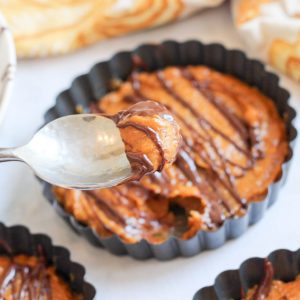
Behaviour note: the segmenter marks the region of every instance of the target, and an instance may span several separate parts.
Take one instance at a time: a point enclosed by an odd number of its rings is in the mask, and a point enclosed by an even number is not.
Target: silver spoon
[[[23,161],[33,169],[37,176],[50,183],[61,187],[79,189],[94,189],[114,186],[128,180],[133,175],[130,164],[125,153],[125,147],[115,122],[110,119],[103,116],[88,114],[80,114],[59,118],[46,125],[36,133],[30,142],[24,146],[12,148],[0,148],[0,162],[5,161]]]

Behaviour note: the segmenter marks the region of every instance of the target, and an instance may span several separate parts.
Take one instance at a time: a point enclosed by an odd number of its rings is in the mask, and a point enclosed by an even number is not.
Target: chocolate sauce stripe
[[[213,125],[208,122],[201,114],[195,111],[188,103],[188,102],[181,98],[164,79],[163,71],[157,71],[156,75],[163,88],[175,99],[179,101],[183,106],[188,108],[193,115],[199,120],[199,124],[203,131],[206,133],[209,143],[213,148],[215,152],[219,157],[222,163],[224,172],[230,185],[229,187],[224,181],[222,186],[225,186],[236,201],[242,205],[244,205],[244,201],[238,197],[237,193],[235,190],[230,174],[228,174],[224,156],[220,153],[210,135],[201,122],[204,122],[212,128],[215,129]],[[141,91],[142,85],[139,80],[137,73],[133,72],[134,76],[131,77],[132,86],[136,96],[142,99],[148,99]],[[216,166],[213,160],[210,159],[211,166],[215,171],[220,181],[222,180],[218,174]],[[179,116],[169,105],[167,108],[177,117]],[[191,181],[192,179],[187,175],[192,173],[185,170],[184,173]],[[223,205],[226,206],[226,200],[222,199]],[[190,126],[184,120],[184,124],[188,127]],[[228,141],[230,138],[226,136]],[[220,134],[224,135],[221,131]],[[233,142],[237,147],[237,145]]]
[[[205,163],[209,164],[209,162],[205,157],[204,159],[204,155],[203,151],[197,149],[191,144],[187,142],[186,143],[194,152],[199,154],[201,158]],[[176,114],[176,118],[177,118],[189,129],[191,134],[194,135],[196,134],[194,128],[188,123],[178,114]],[[225,158],[225,161],[229,164],[242,170],[242,171],[246,171],[250,169],[250,167],[247,167],[241,166],[238,164],[230,160]],[[203,148],[203,145],[196,140],[198,139],[195,139],[191,142]],[[198,134],[197,133],[197,138],[200,138],[201,140],[208,141],[205,138]],[[169,110],[171,110],[169,106],[165,105]]]
[[[225,208],[230,215],[231,209],[229,205],[226,200],[227,199],[222,199],[221,194],[220,194],[218,189],[214,183],[214,182],[209,179],[209,177],[207,178],[208,184],[208,186],[213,188],[214,192],[215,192],[217,197],[215,197],[215,195],[211,193],[208,194],[206,198],[206,200],[210,200],[215,202],[217,203],[221,202],[221,203]],[[200,188],[200,193],[205,195],[207,190],[207,187],[204,186],[203,183],[199,186]],[[190,165],[193,161],[194,164],[194,159],[192,159],[189,153],[186,159],[189,160]],[[199,176],[198,172],[193,172],[197,174],[195,175],[198,180],[196,180],[201,182],[200,174]],[[208,162],[203,156],[203,155],[200,150],[200,152],[199,152],[202,159],[206,162]],[[184,172],[188,174],[190,172],[187,170]],[[220,216],[219,214],[218,219],[221,219],[221,215]],[[211,217],[214,223],[214,218],[213,218],[211,215]],[[187,149],[184,149],[185,152],[187,152]],[[179,162],[180,160],[180,153],[179,155]],[[219,223],[219,221],[216,221],[216,223]],[[189,178],[190,178],[190,176],[186,177]],[[195,164],[195,168],[197,168],[196,166]],[[196,182],[195,182],[196,184],[198,183]]]
[[[95,193],[97,192],[91,191],[85,191],[86,194],[91,197],[95,200],[95,203],[98,208],[103,210],[112,220],[116,220],[119,223],[124,226],[125,225],[125,221],[123,217],[113,208],[113,204],[111,204],[104,200]]]
[[[264,276],[263,280],[259,283],[254,294],[252,298],[252,300],[256,300],[265,299],[268,297],[270,292],[273,279],[274,271],[271,262],[270,262],[267,260],[265,260],[264,263]]]
[[[223,137],[226,140],[232,144],[236,149],[245,154],[249,155],[249,151],[246,151],[236,144],[229,136],[225,135],[222,131],[218,130],[215,126],[206,120],[202,115],[189,105],[189,103],[182,98],[169,86],[164,79],[163,72],[158,70],[157,75],[158,80],[160,81],[162,85],[168,92],[171,95],[177,100],[185,107],[187,107],[196,118],[199,119],[212,129],[216,133]],[[222,114],[229,122],[230,124],[234,123],[233,118],[224,105],[222,106],[216,102],[212,93],[208,94],[208,91],[201,89],[196,89],[204,94],[205,98],[211,102]],[[180,68],[181,74],[185,74],[184,79],[191,80],[189,76],[187,76],[185,72],[189,72],[187,68]],[[238,129],[238,126],[234,126],[235,129]],[[189,71],[190,76],[193,76]],[[243,140],[246,139],[243,135]],[[241,134],[240,131],[237,132]]]
[[[205,96],[206,100],[208,100],[227,120],[236,130],[237,131],[244,142],[247,141],[248,137],[248,132],[246,127],[237,116],[227,109],[227,107],[219,103],[212,92],[207,88],[211,88],[209,84],[201,84],[196,78],[189,70],[188,68],[181,68],[181,72],[182,76],[190,82],[192,86]],[[233,99],[233,93],[230,93],[230,95]],[[230,138],[227,135],[226,138]],[[236,144],[233,142],[232,140],[232,144]],[[249,156],[249,151],[248,154]]]
[[[223,201],[221,201],[221,203],[225,208],[229,214],[230,216],[232,212],[230,205],[227,203],[227,199],[223,199]],[[219,191],[218,187],[216,187],[212,181],[208,179],[209,183],[209,185],[213,187],[215,191],[215,192],[220,199],[222,199],[222,197]],[[201,158],[204,162],[208,164],[209,163],[204,154],[201,150],[199,150],[199,154]],[[213,168],[212,166],[212,171],[215,172],[216,172]],[[187,151],[187,149],[184,150]],[[190,154],[189,154],[190,156],[192,155]],[[192,160],[194,160],[193,157]],[[222,183],[221,180],[220,182]]]
[[[93,219],[97,221],[96,224],[95,229],[99,232],[104,232],[104,230],[110,234],[112,235],[113,233],[106,227],[104,225],[102,221],[98,215],[95,208],[94,207],[95,205],[97,209],[97,203],[93,203],[93,204],[84,202],[86,203],[83,206],[83,210],[89,218]],[[87,209],[87,205],[91,206]]]

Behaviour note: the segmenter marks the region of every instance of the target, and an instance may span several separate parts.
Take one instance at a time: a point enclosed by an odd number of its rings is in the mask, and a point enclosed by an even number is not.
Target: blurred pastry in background
[[[158,26],[173,21],[207,7],[213,7],[218,5],[225,0],[150,0],[67,0],[63,1],[55,0],[0,0],[0,10],[4,14],[13,33],[16,45],[18,57],[36,57],[63,54],[107,38],[124,34],[138,30]]]
[[[234,20],[235,24],[243,39],[250,48],[254,50],[256,55],[260,55],[273,66],[299,82],[300,80],[300,2],[291,0],[234,0],[232,3]]]

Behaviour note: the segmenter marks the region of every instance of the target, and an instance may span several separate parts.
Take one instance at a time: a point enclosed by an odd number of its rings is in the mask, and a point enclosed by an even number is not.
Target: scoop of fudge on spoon
[[[143,101],[134,105],[127,110],[112,116],[97,114],[84,114],[72,115],[59,118],[49,123],[39,130],[28,144],[20,147],[0,149],[0,161],[22,161],[32,168],[36,175],[49,183],[66,188],[83,189],[94,189],[114,186],[130,180],[138,180],[146,174],[162,170],[166,164],[170,164],[175,160],[179,147],[181,139],[178,125],[168,110],[161,104],[151,101]]]

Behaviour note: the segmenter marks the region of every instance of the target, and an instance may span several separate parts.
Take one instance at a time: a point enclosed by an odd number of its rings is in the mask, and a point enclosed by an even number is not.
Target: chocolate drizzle
[[[216,154],[221,160],[221,167],[231,187],[227,187],[229,191],[234,197],[237,201],[243,204],[243,200],[239,199],[233,185],[232,179],[233,177],[228,173],[227,168],[225,164],[226,160],[220,151],[219,151],[207,129],[207,126],[215,132],[222,136],[226,138],[226,140],[231,142],[234,146],[240,149],[237,144],[232,141],[229,137],[225,135],[220,131],[215,128],[211,123],[206,120],[202,114],[198,112],[186,101],[175,92],[169,84],[165,80],[162,71],[157,71],[157,77],[161,84],[170,95],[171,95],[184,106],[188,108],[192,114],[196,117],[201,128],[205,133],[206,137],[201,136],[193,130],[194,133],[199,136],[195,137],[203,141],[208,142],[211,147],[213,148]],[[215,175],[219,173],[217,171],[218,167],[212,158],[205,161],[210,163],[211,169],[215,171]],[[204,155],[207,159],[209,157],[209,153],[202,148],[200,152],[203,159]],[[184,121],[184,125],[188,126],[186,121]],[[218,180],[221,180],[221,176],[219,176]],[[211,95],[208,98],[213,99]],[[193,149],[197,151],[199,149]],[[225,109],[222,110],[225,111]]]
[[[231,182],[231,177],[226,168],[225,163],[228,162],[217,148],[210,134],[208,129],[210,129],[232,144],[235,148],[244,153],[247,153],[249,157],[248,151],[242,149],[228,136],[219,130],[212,124],[206,120],[204,116],[199,112],[194,109],[188,102],[178,95],[166,81],[164,78],[163,74],[160,70],[157,74],[157,77],[160,82],[167,92],[171,95],[184,106],[187,107],[197,120],[201,128],[205,133],[206,137],[201,136],[198,134],[197,138],[203,141],[208,142],[222,162],[223,171],[226,175],[229,182]],[[205,97],[215,104],[217,103],[213,97],[211,92],[206,92]],[[181,73],[186,75],[184,77],[190,79],[187,74],[191,74],[185,69],[181,69]],[[218,104],[218,109],[223,112],[227,111],[225,107]],[[215,165],[211,165],[212,169],[213,168],[217,167],[211,159],[210,163]],[[230,114],[224,113],[224,117]],[[194,87],[195,83],[196,82],[192,81]],[[209,155],[206,151],[207,157]],[[186,121],[184,121],[186,126]],[[196,134],[195,130],[193,130]]]
[[[38,262],[34,265],[20,264],[14,256],[8,244],[1,240],[1,247],[7,252],[6,256],[9,260],[9,264],[4,271],[0,279],[0,298],[3,299],[6,293],[7,289],[11,289],[11,300],[18,300],[27,299],[31,300],[42,299],[53,300],[52,295],[49,276],[47,273],[47,266],[43,252],[43,249],[39,246],[38,251],[39,255],[37,256]]]
[[[205,229],[214,229],[222,225],[226,218],[242,215],[247,206],[247,200],[240,195],[239,191],[244,181],[237,181],[248,174],[256,165],[256,161],[263,158],[263,151],[260,147],[261,135],[259,124],[254,127],[251,117],[243,116],[243,103],[238,93],[228,87],[220,80],[206,79],[212,77],[208,76],[201,77],[203,68],[198,74],[193,67],[175,67],[165,70],[160,70],[147,74],[139,72],[147,68],[136,55],[133,59],[133,69],[129,79],[116,94],[116,100],[120,100],[120,104],[135,104],[137,111],[123,111],[112,117],[120,129],[132,127],[145,133],[155,144],[162,158],[164,154],[159,135],[151,128],[129,121],[136,114],[144,115],[151,109],[143,109],[143,105],[147,105],[149,101],[158,101],[168,109],[182,128],[182,142],[176,160],[171,168],[162,169],[164,161],[159,166],[160,173],[153,173],[153,165],[147,156],[134,153],[127,153],[130,163],[141,173],[151,173],[136,185],[137,195],[132,189],[131,183],[125,183],[124,189],[117,187],[111,189],[111,193],[118,195],[116,203],[121,199],[126,198],[132,201],[134,209],[139,209],[138,201],[144,202],[149,199],[149,204],[154,199],[160,199],[162,203],[171,203],[181,197],[187,200],[186,214],[193,210],[189,196],[200,203],[202,207],[201,216]],[[100,193],[97,197],[97,202],[109,202],[110,195]],[[167,219],[167,213],[162,216],[152,216],[153,220],[161,224]],[[157,89],[160,99],[155,99],[151,89]],[[109,102],[109,95],[104,101],[103,110]],[[187,97],[194,97],[199,100],[199,104],[193,101]],[[187,94],[182,93],[181,86],[187,88]],[[122,224],[118,217],[112,217],[117,223]],[[139,219],[139,211],[132,217]],[[105,219],[98,222],[105,227]],[[212,114],[205,114],[209,108]],[[202,111],[200,105],[206,105]],[[154,111],[150,114],[158,113]]]
[[[243,145],[239,144],[212,124],[197,110],[186,100],[181,97],[173,88],[171,82],[165,79],[163,71],[156,71],[156,77],[166,92],[184,107],[187,108],[196,119],[201,129],[204,134],[201,134],[182,117],[173,108],[162,101],[167,108],[185,127],[189,129],[193,138],[188,141],[184,137],[184,150],[179,151],[178,158],[175,164],[185,175],[188,180],[192,181],[195,185],[199,187],[200,192],[204,198],[208,199],[213,203],[222,205],[231,216],[235,213],[226,200],[218,190],[221,185],[230,194],[232,198],[244,208],[246,207],[246,203],[245,199],[241,199],[235,187],[235,178],[239,178],[245,175],[247,171],[253,167],[255,160],[262,157],[252,155],[251,149],[255,145],[256,139],[250,127],[242,120],[232,112],[223,104],[219,101],[211,90],[209,82],[199,82],[187,68],[179,68],[181,76],[185,79],[212,104],[234,129],[240,137]],[[218,148],[210,132],[216,135],[218,135],[225,140],[240,153],[246,157],[247,165],[240,165],[226,158]],[[124,100],[132,102],[144,101],[149,98],[141,91],[141,83],[137,71],[133,71],[131,79],[134,95],[127,95]],[[193,152],[198,154],[201,158],[210,167],[206,171],[195,163],[195,158],[192,154]],[[216,210],[212,221],[215,223],[223,219],[220,210]],[[234,167],[240,170],[240,174],[234,176],[230,171],[228,166]],[[206,149],[212,149],[217,160],[211,156],[211,152]],[[203,146],[208,143],[209,148]],[[208,179],[214,177],[214,180]],[[216,211],[220,211],[217,215]]]
[[[242,139],[247,142],[249,137],[249,133],[247,129],[247,125],[239,118],[224,105],[220,102],[219,102],[211,90],[210,92],[210,86],[209,82],[205,81],[204,83],[198,81],[194,75],[186,68],[181,68],[180,70],[183,77],[189,81],[193,87],[205,96],[205,97],[227,120],[236,130]],[[229,141],[239,150],[244,153],[248,155],[249,159],[251,158],[250,152],[241,148],[227,136],[222,134],[221,130],[216,130],[217,133],[221,135]],[[232,94],[230,95],[235,97]],[[212,124],[209,125],[212,126]]]
[[[252,300],[257,300],[266,299],[268,296],[270,292],[272,285],[273,278],[274,272],[272,264],[269,260],[265,259],[264,262],[264,276],[262,280],[258,286],[252,298]]]
[[[96,206],[102,210],[109,218],[116,221],[120,224],[125,225],[125,222],[123,217],[113,208],[113,204],[108,201],[105,201],[105,199],[103,199],[94,191],[86,191],[87,194],[95,200],[95,202]]]

